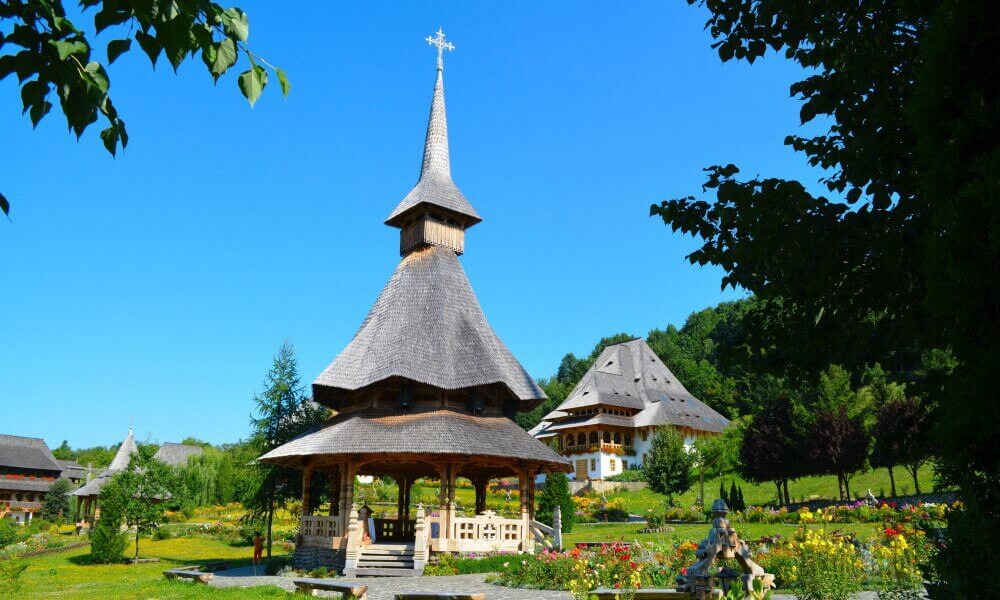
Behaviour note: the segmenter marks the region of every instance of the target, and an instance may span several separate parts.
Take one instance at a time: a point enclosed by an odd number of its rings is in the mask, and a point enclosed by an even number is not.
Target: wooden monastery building
[[[465,250],[465,231],[483,220],[451,179],[441,52],[450,48],[440,33],[427,41],[438,47],[438,64],[419,180],[384,222],[399,229],[401,261],[350,343],[313,382],[313,400],[336,411],[321,427],[263,455],[259,460],[303,470],[303,511],[296,553],[296,566],[328,565],[357,574],[406,574],[421,571],[431,552],[514,551],[530,549],[540,524],[534,521],[534,482],[538,473],[569,472],[569,462],[523,430],[511,418],[538,405],[546,396],[490,327],[458,258]],[[391,476],[398,484],[397,515],[369,521],[366,509],[355,504],[355,484],[358,476]],[[512,477],[520,481],[520,516],[505,519],[486,510],[486,488],[491,478]],[[436,507],[412,507],[409,490],[418,477],[441,482]],[[459,514],[454,495],[458,477],[470,480],[475,490],[475,509]],[[328,514],[318,516],[310,482],[317,473],[330,481]]]
[[[557,450],[572,461],[575,480],[603,479],[620,473],[628,467],[641,467],[658,427],[666,425],[677,428],[684,436],[686,445],[690,446],[699,436],[718,435],[729,423],[727,419],[690,394],[642,338],[631,341],[607,347],[563,402],[554,410],[542,418],[542,422],[530,431],[536,438],[552,443]]]
[[[0,518],[9,518],[22,525],[31,521],[33,513],[40,509],[45,496],[49,489],[56,480],[63,476],[64,468],[55,458],[43,439],[0,434]]]

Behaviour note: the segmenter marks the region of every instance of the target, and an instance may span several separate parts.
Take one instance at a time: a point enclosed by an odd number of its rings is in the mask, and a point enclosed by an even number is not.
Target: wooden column
[[[329,482],[329,515],[334,516],[339,515],[341,487],[341,474],[339,464],[337,468],[328,472]]]
[[[409,521],[411,498],[411,492],[414,481],[411,477],[407,477],[406,482],[403,509],[404,507],[404,515],[406,520]]]
[[[475,492],[475,514],[482,514],[486,509],[486,496],[489,478],[485,476],[480,476],[473,481]]]
[[[310,499],[310,490],[311,484],[312,468],[307,466],[303,469],[302,486],[302,516],[307,516],[311,515]]]
[[[449,495],[448,490],[448,486],[450,479],[450,465],[446,464],[440,466],[438,470],[440,481],[439,504],[439,537],[442,541],[448,538],[448,501]]]
[[[356,472],[356,465],[350,461],[344,464],[344,474],[342,480],[342,494],[343,500],[341,506],[341,514],[343,518],[341,531],[347,531],[350,520],[350,514],[352,510],[354,497],[354,483]]]
[[[401,533],[404,529],[404,525],[407,519],[406,516],[406,508],[407,500],[406,495],[408,478],[404,476],[397,478],[397,532]]]
[[[449,478],[448,507],[448,528],[450,530],[454,521],[456,513],[456,485],[458,465],[452,464],[450,466]]]

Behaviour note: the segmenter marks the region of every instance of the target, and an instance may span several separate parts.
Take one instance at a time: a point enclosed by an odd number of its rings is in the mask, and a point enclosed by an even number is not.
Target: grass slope
[[[571,533],[564,535],[564,545],[568,547],[575,543],[620,541],[664,542],[676,540],[698,542],[708,535],[709,524],[685,524],[673,525],[673,531],[664,533],[636,533],[644,525],[637,523],[610,523],[606,524],[577,524]],[[739,523],[732,525],[743,540],[751,540],[778,536],[789,537],[802,525],[778,524]],[[861,539],[870,540],[875,538],[880,528],[878,524],[864,523],[860,524],[825,524],[826,531],[838,531],[852,534]],[[823,525],[809,525],[809,529],[820,529]]]
[[[28,567],[22,578],[22,590],[13,598],[64,598],[78,600],[148,599],[248,598],[291,598],[295,596],[272,586],[241,589],[219,589],[191,583],[165,580],[161,571],[180,566],[226,560],[236,565],[249,564],[250,547],[235,547],[212,538],[198,537],[156,541],[143,539],[140,546],[142,557],[159,557],[161,562],[143,564],[89,565],[89,547],[85,547],[26,559]]]
[[[834,475],[805,477],[789,482],[789,492],[795,502],[819,498],[833,499],[837,497],[837,481]],[[642,515],[651,509],[655,512],[663,512],[664,497],[646,489],[635,492],[618,492],[606,494],[607,499],[622,498],[629,512]],[[880,495],[883,490],[888,494],[890,487],[887,469],[877,469],[853,476],[850,482],[852,493],[864,496],[870,488],[875,495]],[[742,488],[747,505],[766,505],[775,502],[777,494],[774,484],[753,484],[734,477],[726,477],[724,481],[727,492],[733,480]],[[917,471],[922,493],[934,491],[934,473],[931,465],[926,465]],[[912,478],[902,469],[896,469],[897,494],[912,493],[914,489]],[[682,506],[692,506],[700,492],[697,479],[691,489],[675,499]],[[710,502],[719,496],[720,478],[705,481],[705,493]]]

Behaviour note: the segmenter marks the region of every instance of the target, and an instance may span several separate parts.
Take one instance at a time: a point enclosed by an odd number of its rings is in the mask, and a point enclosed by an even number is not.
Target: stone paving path
[[[368,586],[368,600],[394,600],[395,593],[420,591],[425,592],[478,592],[485,593],[488,600],[573,600],[570,592],[507,588],[490,584],[485,582],[486,574],[424,577],[388,577],[344,578],[343,582],[357,582]],[[217,587],[247,587],[267,585],[273,585],[289,591],[294,591],[293,577],[255,575],[252,567],[242,567],[225,571],[216,572],[214,578],[209,585]],[[877,596],[872,592],[863,592],[857,600],[876,600]],[[773,600],[796,600],[794,595],[776,595]],[[320,596],[339,597],[339,594],[321,592]]]

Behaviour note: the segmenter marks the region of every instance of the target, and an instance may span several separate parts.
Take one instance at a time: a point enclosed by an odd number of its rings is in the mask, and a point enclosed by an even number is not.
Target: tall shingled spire
[[[438,49],[436,79],[426,134],[422,166],[417,184],[392,212],[385,222],[387,225],[403,228],[421,215],[430,212],[438,213],[438,217],[458,223],[463,229],[480,222],[481,218],[454,183],[451,177],[447,122],[445,104],[443,77],[443,50],[454,50],[453,44],[444,41],[444,33],[439,29],[435,37],[426,38],[427,42]]]

